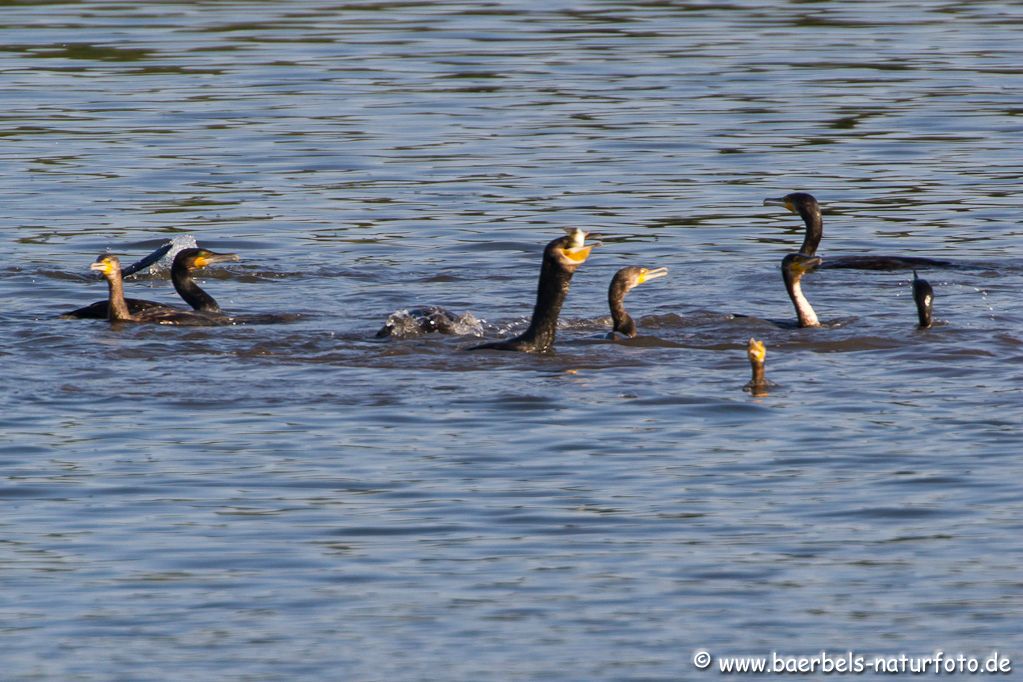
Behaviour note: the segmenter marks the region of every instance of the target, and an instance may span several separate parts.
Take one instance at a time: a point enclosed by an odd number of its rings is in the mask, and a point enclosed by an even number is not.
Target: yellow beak
[[[764,343],[753,338],[749,338],[748,347],[747,352],[750,360],[759,363],[763,363],[766,357],[766,348]]]

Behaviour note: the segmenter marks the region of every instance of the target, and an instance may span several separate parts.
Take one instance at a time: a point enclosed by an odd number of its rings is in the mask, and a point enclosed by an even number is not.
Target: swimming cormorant
[[[799,253],[806,256],[815,256],[823,234],[823,221],[819,205],[815,197],[806,192],[794,192],[779,198],[768,198],[763,200],[763,205],[781,205],[791,212],[800,215],[805,225],[805,235]],[[821,268],[863,269],[868,270],[893,270],[925,266],[936,267],[953,267],[953,262],[920,257],[904,256],[881,256],[866,255],[862,256],[845,256],[824,258]]]
[[[89,268],[101,273],[108,283],[109,295],[108,318],[111,322],[138,322],[174,325],[202,325],[221,324],[228,318],[214,313],[187,311],[157,304],[143,309],[136,313],[131,312],[125,300],[123,292],[123,282],[119,259],[115,255],[101,255]]]
[[[748,342],[747,349],[747,356],[751,365],[752,377],[750,381],[744,386],[744,390],[748,391],[754,396],[762,396],[767,395],[771,383],[766,380],[765,375],[765,368],[766,348],[764,343],[751,337]]]
[[[548,243],[544,250],[537,290],[537,296],[530,324],[525,332],[514,338],[481,344],[467,350],[487,349],[545,353],[553,350],[556,334],[557,321],[574,272],[588,257],[593,246],[584,244],[587,233],[579,229],[574,229],[566,236],[555,239]]]
[[[192,272],[213,264],[241,260],[237,254],[225,254],[217,253],[201,248],[189,248],[179,251],[175,256],[171,271],[171,277],[174,287],[180,296],[196,311],[208,313],[221,313],[220,308],[215,299],[197,285],[192,278]],[[105,319],[109,317],[108,300],[103,300],[63,314],[62,317],[80,319]],[[170,306],[149,300],[129,298],[125,300],[129,314],[136,315],[149,308],[169,308]]]
[[[914,270],[913,289],[913,297],[916,305],[918,316],[918,324],[919,328],[924,329],[931,327],[932,323],[932,306],[934,294],[931,285],[925,280],[918,277],[916,270]]]
[[[630,290],[636,286],[650,280],[668,275],[667,268],[662,267],[653,269],[636,266],[629,266],[621,269],[614,275],[609,286],[608,295],[608,301],[613,323],[613,330],[608,334],[608,338],[614,338],[615,333],[619,333],[631,339],[637,335],[637,329],[634,321],[625,309],[623,299]]]
[[[426,306],[405,310],[400,310],[391,314],[385,324],[375,334],[375,338],[385,338],[394,336],[403,337],[417,336],[422,334],[437,333],[455,335],[464,333],[480,323],[470,313],[460,316],[440,306]]]

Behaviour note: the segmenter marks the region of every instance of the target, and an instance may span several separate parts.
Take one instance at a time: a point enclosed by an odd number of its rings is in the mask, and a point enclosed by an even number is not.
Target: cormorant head
[[[566,236],[551,241],[545,248],[545,260],[550,259],[560,268],[570,273],[574,272],[588,257],[594,245],[585,245],[585,239],[588,234],[579,228],[569,229]]]
[[[119,260],[117,256],[109,254],[101,254],[94,263],[90,264],[90,270],[97,271],[101,273],[106,279],[120,274],[121,269]]]
[[[766,357],[766,348],[764,343],[751,337],[748,342],[747,353],[749,360],[752,365],[763,365]]]
[[[236,254],[222,254],[213,252],[203,248],[186,248],[177,253],[172,267],[177,268],[183,267],[189,270],[193,270],[200,269],[213,264],[225,262],[232,262],[239,261],[240,257]]]
[[[812,257],[815,254],[823,235],[823,223],[819,205],[817,201],[812,195],[802,192],[794,192],[779,198],[768,198],[763,201],[763,205],[781,205],[791,212],[799,214],[807,228],[803,243],[799,252]]]
[[[809,256],[799,253],[785,255],[783,259],[781,266],[784,278],[788,281],[798,281],[803,275],[817,267],[824,261],[819,257],[813,256]]]
[[[619,270],[614,276],[612,280],[611,287],[612,291],[620,290],[622,296],[633,288],[638,285],[654,279],[666,276],[668,272],[667,268],[663,267],[653,269],[637,266],[627,266]]]
[[[819,215],[820,211],[819,205],[815,197],[808,193],[802,192],[792,192],[780,198],[768,198],[763,200],[763,205],[779,205],[783,206],[792,213],[796,213],[804,217],[814,214]]]
[[[933,290],[930,284],[925,280],[919,278],[914,269],[913,290],[913,297],[917,308],[919,325],[920,328],[929,328],[932,324],[932,314]]]

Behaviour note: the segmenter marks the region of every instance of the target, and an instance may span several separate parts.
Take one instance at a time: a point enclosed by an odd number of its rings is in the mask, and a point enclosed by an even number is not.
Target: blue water
[[[1023,8],[1007,2],[562,3],[86,2],[7,4],[0,36],[2,126],[0,310],[1,621],[3,679],[679,680],[718,676],[693,668],[693,653],[814,655],[818,653],[1006,655],[1023,665],[1021,394],[1023,339],[1020,166]],[[285,323],[183,328],[58,319],[58,313],[106,297],[106,287],[87,266],[107,249],[129,262],[183,234],[243,260],[203,272],[200,283],[232,314],[295,313]],[[487,340],[521,332],[533,302],[542,247],[569,226],[596,232],[602,243],[573,277],[553,356],[465,351],[476,335],[374,339],[392,312],[426,304],[475,315]],[[794,318],[777,266],[803,240],[800,219],[762,201],[796,189],[815,193],[824,208],[823,257],[891,253],[953,260],[959,267],[921,271],[935,288],[935,328],[917,331],[908,271],[823,270],[806,276],[804,289],[826,326],[798,331],[771,323]],[[668,267],[669,276],[638,287],[626,300],[642,336],[608,343],[607,283],[620,266]],[[749,337],[766,341],[769,396],[745,394]],[[165,271],[127,282],[128,295],[174,302]]]

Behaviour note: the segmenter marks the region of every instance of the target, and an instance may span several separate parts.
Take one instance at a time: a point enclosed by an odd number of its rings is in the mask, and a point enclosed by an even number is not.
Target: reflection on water
[[[1020,659],[1018,555],[1022,263],[1020,259],[1018,7],[1005,2],[743,3],[490,3],[15,3],[4,7],[0,194],[8,256],[0,266],[0,355],[6,386],[0,402],[3,520],[5,674],[15,679],[165,678],[178,669],[202,678],[438,679],[672,679],[691,677],[692,652],[807,654],[850,647],[866,653],[1000,652]],[[56,319],[58,313],[105,297],[106,285],[87,271],[98,252],[117,252],[127,262],[190,234],[208,249],[240,253],[243,261],[210,271],[222,309],[251,323],[219,328],[173,328]],[[803,241],[801,221],[761,201],[796,190],[813,191],[824,209],[823,259],[890,253],[955,261],[960,267],[919,271],[934,287],[934,327],[918,330],[911,271],[818,270],[802,286],[825,327],[796,330],[778,264]],[[574,275],[552,356],[461,352],[476,342],[520,333],[531,314],[542,246],[569,226],[597,232],[604,243]],[[670,278],[628,295],[639,337],[610,342],[607,286],[624,265],[669,268]],[[471,316],[473,335],[424,333],[410,338],[373,338],[392,313],[431,305]],[[749,337],[767,344],[769,395],[749,395]],[[128,281],[128,295],[173,303],[176,297],[164,271]]]

